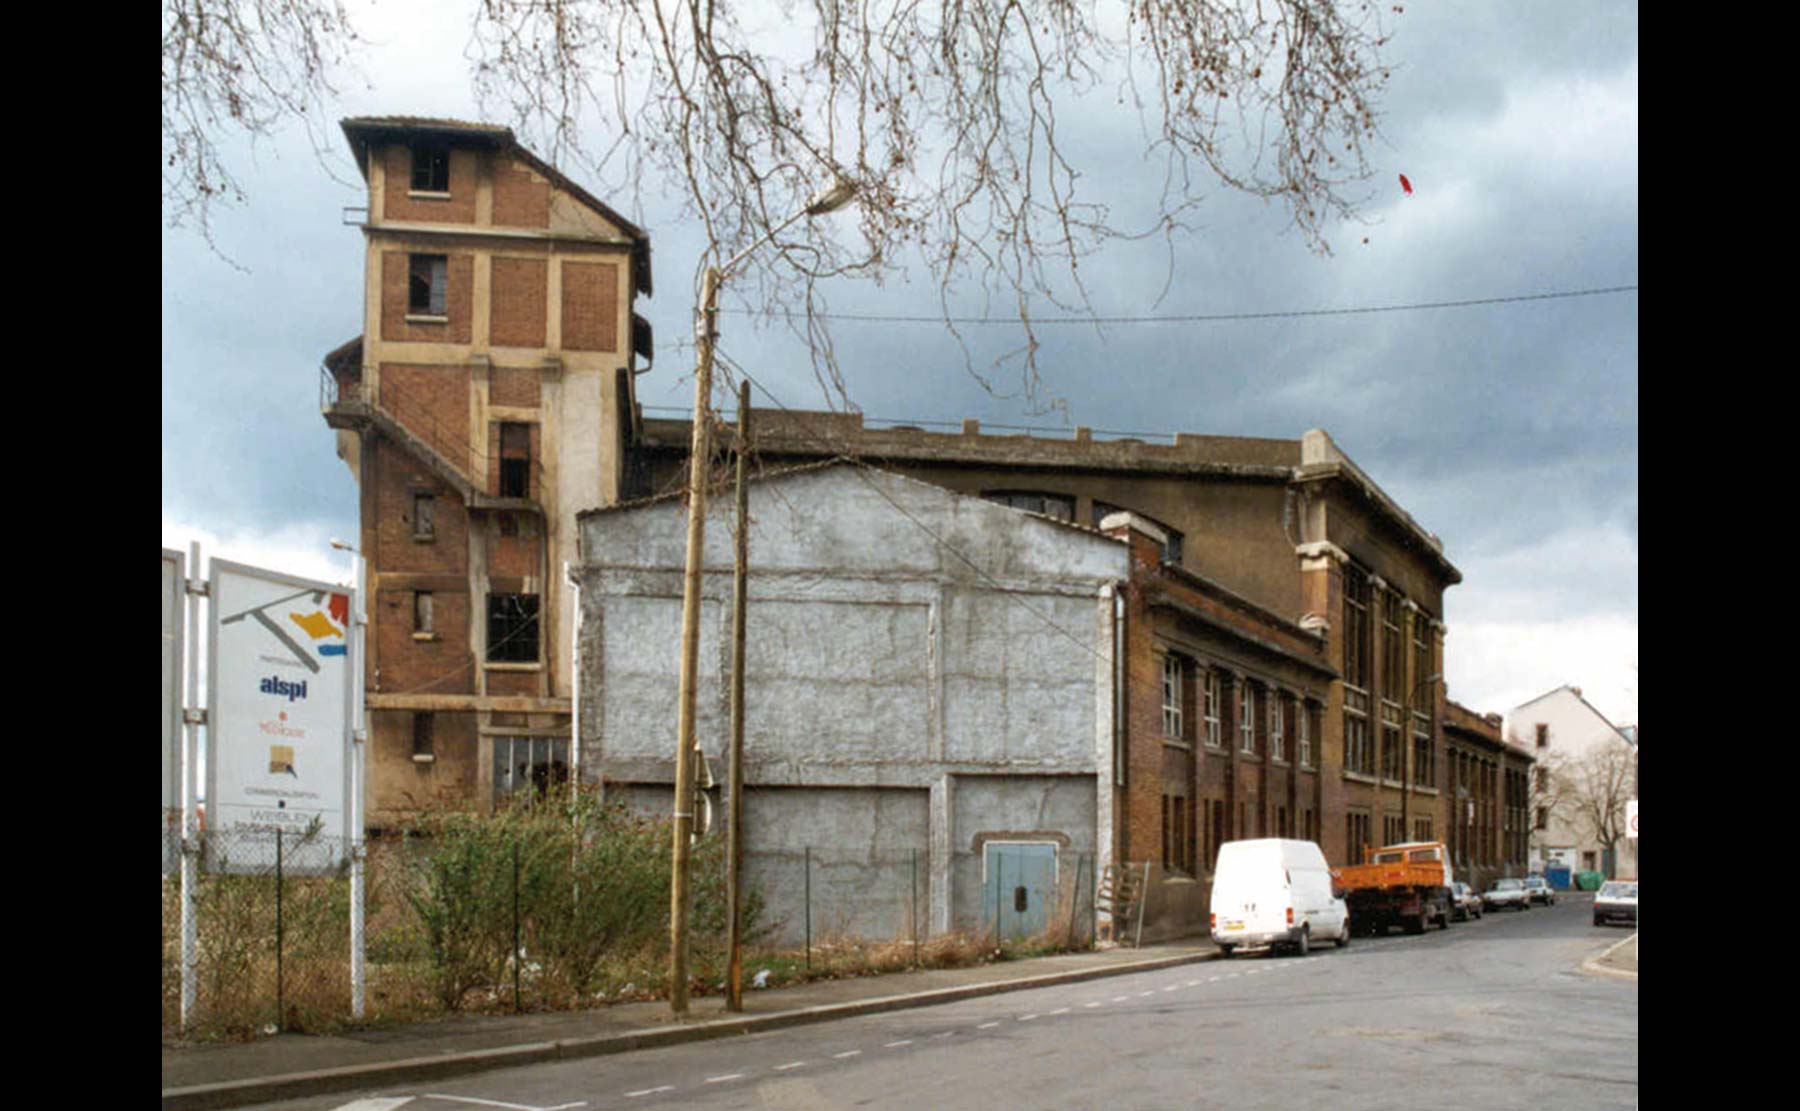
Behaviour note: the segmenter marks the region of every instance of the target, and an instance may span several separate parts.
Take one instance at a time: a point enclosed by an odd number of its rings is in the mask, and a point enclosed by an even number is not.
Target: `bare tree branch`
[[[243,203],[244,193],[217,145],[229,134],[240,133],[255,142],[296,118],[305,123],[315,154],[324,150],[327,118],[323,99],[336,92],[330,78],[360,40],[340,0],[164,0],[162,56],[163,203],[170,227],[193,225],[216,252],[210,221],[213,205]]]

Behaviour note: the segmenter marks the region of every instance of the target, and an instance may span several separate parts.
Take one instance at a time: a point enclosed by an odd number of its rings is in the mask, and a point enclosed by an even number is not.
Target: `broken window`
[[[490,594],[488,598],[488,613],[486,658],[487,662],[514,662],[533,663],[539,660],[539,596],[531,594]]]
[[[434,755],[434,717],[429,711],[413,714],[413,737],[412,754],[415,758],[422,757],[430,757]]]
[[[414,634],[431,634],[435,633],[433,596],[431,592],[419,591],[414,593]]]
[[[500,467],[498,496],[525,498],[530,497],[530,480],[531,458],[530,425],[521,423],[501,423],[500,428]]]
[[[420,145],[412,148],[411,190],[421,192],[447,193],[449,189],[448,172],[449,148],[441,145]]]
[[[427,493],[415,493],[412,500],[413,510],[412,519],[414,540],[429,540],[435,537],[435,521],[434,514],[435,502],[434,495]]]
[[[526,797],[541,797],[551,788],[569,782],[568,739],[556,737],[496,737],[493,742],[493,784],[494,800],[497,804],[516,794]]]
[[[984,499],[1014,508],[1044,515],[1063,521],[1072,521],[1074,516],[1074,500],[1072,496],[1036,491],[988,491],[981,494]]]
[[[447,255],[411,254],[409,258],[409,291],[408,312],[417,315],[444,316],[447,311]]]

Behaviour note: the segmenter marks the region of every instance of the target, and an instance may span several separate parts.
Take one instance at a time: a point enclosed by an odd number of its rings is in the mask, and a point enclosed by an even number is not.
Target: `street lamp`
[[[1410,822],[1410,799],[1416,771],[1412,757],[1414,746],[1409,743],[1404,750],[1406,757],[1404,765],[1402,807],[1403,839],[1410,834],[1406,832]],[[1442,673],[1435,673],[1416,684],[1408,694],[1403,721],[1404,735],[1410,741],[1413,704],[1418,692],[1442,679]]]
[[[845,206],[859,189],[849,178],[837,177],[832,184],[814,193],[807,204],[726,261],[705,271],[696,321],[697,360],[688,494],[689,508],[683,598],[673,816],[671,900],[671,1011],[684,1016],[688,1009],[688,918],[690,843],[692,832],[694,723],[698,658],[699,598],[704,531],[706,473],[710,452],[710,399],[718,291],[725,277],[745,258],[801,218],[827,214]]]
[[[366,744],[365,702],[366,640],[366,562],[361,552],[349,543],[333,538],[329,541],[332,548],[350,553],[353,559],[354,609],[351,617],[352,735],[351,783],[348,826],[351,838],[350,901],[352,1015],[360,1020],[364,1013],[365,959],[364,822],[362,801]]]

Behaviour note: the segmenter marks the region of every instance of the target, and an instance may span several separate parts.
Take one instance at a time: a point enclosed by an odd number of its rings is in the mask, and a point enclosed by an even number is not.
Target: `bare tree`
[[[826,224],[797,223],[751,260],[731,291],[781,319],[807,341],[828,394],[844,397],[817,283],[844,274],[889,280],[926,270],[949,322],[952,295],[972,288],[1022,322],[1022,344],[1000,363],[1016,363],[1018,393],[1038,402],[1036,317],[1051,311],[1096,315],[1081,261],[1117,239],[1161,238],[1173,276],[1175,245],[1207,191],[1219,185],[1279,204],[1313,250],[1328,253],[1327,222],[1355,215],[1377,118],[1374,102],[1389,76],[1380,59],[1384,5],[1357,0],[906,0],[475,0],[469,52],[477,94],[555,163],[580,162],[612,191],[680,197],[709,244],[694,273],[766,235],[836,173],[859,183],[857,235],[838,238]],[[205,233],[210,204],[242,196],[215,143],[229,130],[264,136],[283,118],[319,119],[334,67],[357,41],[342,0],[164,0],[164,198],[172,223],[193,219]],[[1130,184],[1148,176],[1153,197],[1132,196]],[[992,390],[996,375],[967,365]]]
[[[1626,839],[1626,802],[1636,797],[1636,748],[1621,737],[1613,737],[1577,754],[1552,753],[1541,760],[1535,773],[1534,803],[1576,828],[1598,844],[1608,857],[1616,861],[1617,846]]]
[[[164,0],[162,55],[163,200],[170,227],[191,224],[212,245],[210,217],[215,203],[242,203],[244,194],[218,146],[239,133],[256,142],[294,118],[306,122],[316,151],[322,144],[326,97],[335,92],[330,76],[359,40],[340,0]]]
[[[1368,176],[1364,145],[1376,134],[1375,96],[1385,83],[1379,5],[1328,0],[1099,0],[799,0],[757,6],[707,0],[481,0],[472,28],[477,90],[559,158],[572,155],[636,190],[647,176],[681,190],[716,259],[760,238],[834,172],[859,182],[860,241],[852,247],[802,224],[750,263],[749,301],[782,318],[809,342],[825,384],[843,396],[816,283],[835,274],[896,277],[912,262],[929,270],[948,319],[951,291],[969,282],[1020,318],[1019,390],[1037,400],[1035,314],[1046,308],[1094,313],[1079,262],[1111,240],[1160,235],[1171,250],[1207,185],[1218,184],[1280,203],[1313,249],[1327,253],[1326,221],[1356,212],[1348,187]],[[1114,214],[1122,199],[1118,135],[1136,132],[1131,150],[1151,163],[1160,194],[1139,211]]]

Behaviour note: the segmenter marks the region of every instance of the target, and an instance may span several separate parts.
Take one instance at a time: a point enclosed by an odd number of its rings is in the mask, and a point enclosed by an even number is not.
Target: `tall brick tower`
[[[371,827],[389,826],[433,799],[449,799],[486,811],[510,792],[570,775],[571,636],[576,611],[562,568],[576,560],[576,512],[619,500],[634,412],[631,382],[651,358],[649,324],[632,312],[634,296],[652,292],[648,235],[520,145],[507,128],[449,120],[385,117],[346,119],[341,125],[367,184],[364,332],[324,357],[321,407],[360,489],[360,549],[367,561],[371,603],[366,672],[370,745],[366,809]]]

